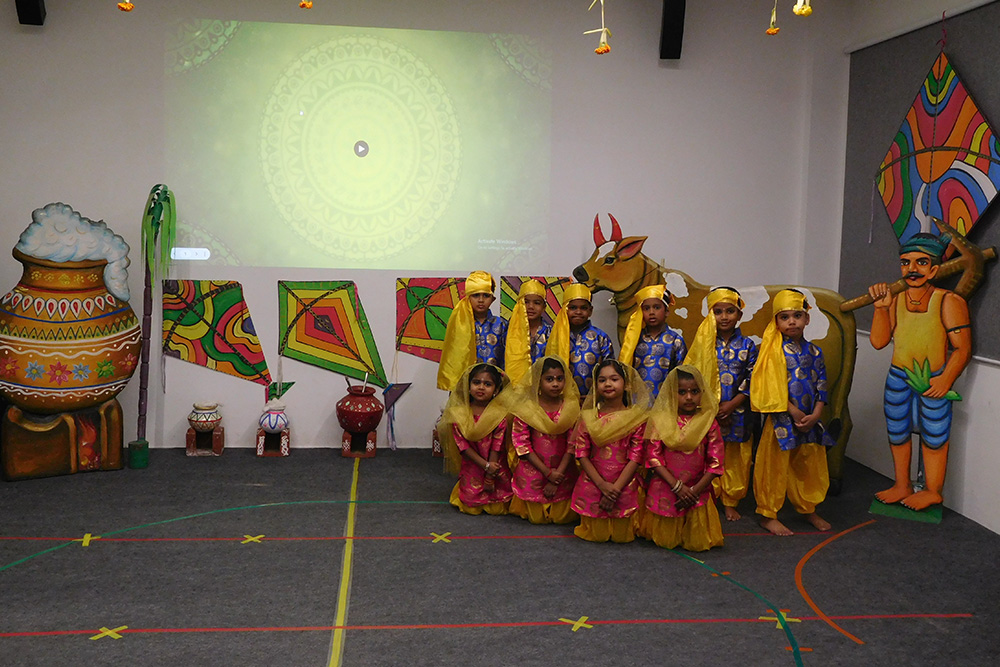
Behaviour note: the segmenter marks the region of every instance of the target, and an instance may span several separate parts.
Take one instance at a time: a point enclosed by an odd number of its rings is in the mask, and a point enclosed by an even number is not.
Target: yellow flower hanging
[[[810,16],[813,10],[810,5],[811,0],[797,0],[796,4],[793,7],[793,14],[800,16]]]
[[[601,16],[602,24],[601,28],[587,31],[582,34],[587,34],[600,33],[599,40],[599,45],[595,50],[596,54],[601,55],[610,52],[611,48],[608,43],[608,39],[611,35],[611,31],[605,26],[604,11],[604,0],[593,0],[588,10],[592,9],[599,1],[601,5]]]
[[[131,2],[120,2],[116,4],[120,11],[127,12],[131,12],[134,8],[134,4]]]
[[[776,26],[776,16],[777,0],[775,0],[772,10],[771,18],[770,23],[770,27],[765,31],[767,35],[776,35],[780,30],[780,28]]]
[[[299,7],[303,9],[311,9],[313,5],[313,4],[312,0],[301,0],[299,3]]]

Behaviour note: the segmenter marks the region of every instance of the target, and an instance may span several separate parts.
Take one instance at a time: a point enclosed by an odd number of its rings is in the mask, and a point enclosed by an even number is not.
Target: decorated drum
[[[374,430],[380,422],[383,410],[383,404],[374,396],[375,388],[368,386],[350,386],[348,395],[342,398],[336,405],[336,412],[339,424],[347,432],[353,434],[366,434]]]
[[[105,285],[103,276],[106,259],[58,262],[31,257],[14,248],[13,255],[24,267],[20,282],[0,299],[0,395],[24,410],[33,413],[52,414],[89,408],[110,400],[124,388],[137,366],[141,347],[140,323],[128,303],[112,295]]]

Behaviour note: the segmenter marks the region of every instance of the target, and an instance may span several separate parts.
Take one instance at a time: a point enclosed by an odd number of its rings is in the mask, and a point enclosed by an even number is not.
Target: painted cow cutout
[[[845,299],[839,294],[827,289],[780,285],[737,287],[746,304],[740,326],[743,333],[758,342],[771,318],[770,299],[780,290],[793,287],[803,292],[812,306],[810,323],[804,335],[823,350],[827,368],[830,403],[824,411],[823,420],[838,444],[828,452],[832,492],[839,492],[845,448],[853,426],[848,407],[848,396],[852,383],[857,347],[854,314],[841,312],[839,306]],[[636,306],[635,295],[643,287],[665,283],[677,301],[668,316],[668,325],[681,331],[686,342],[693,340],[696,330],[707,313],[706,298],[712,286],[699,283],[683,272],[664,267],[641,252],[647,236],[623,237],[618,222],[611,216],[612,235],[606,240],[595,215],[594,226],[595,250],[589,259],[573,271],[574,278],[596,292],[606,290],[613,293],[612,301],[618,312],[618,339],[622,340],[629,317]]]

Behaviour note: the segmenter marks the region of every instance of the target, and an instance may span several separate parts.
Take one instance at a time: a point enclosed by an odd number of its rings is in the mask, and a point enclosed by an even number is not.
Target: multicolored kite
[[[533,278],[543,284],[546,288],[545,309],[542,315],[543,321],[549,324],[553,322],[560,309],[565,285],[572,284],[572,279],[568,277],[518,276],[502,276],[501,281],[500,314],[503,319],[509,320],[522,283]]]
[[[960,80],[958,75],[942,51],[933,65],[880,167],[876,177],[876,182],[897,237],[901,244],[920,231],[936,232],[930,222],[930,217],[938,217],[966,236],[995,196],[1000,185],[1000,142]]]
[[[358,298],[355,283],[348,281],[278,281],[279,310],[279,354],[358,379],[367,379],[370,383],[383,387],[389,385],[363,308]]]
[[[464,278],[396,278],[396,349],[423,358],[439,362],[448,321],[452,311],[464,294]]]
[[[271,384],[271,377],[243,295],[241,283],[233,281],[164,280],[163,285],[163,354],[267,386]]]

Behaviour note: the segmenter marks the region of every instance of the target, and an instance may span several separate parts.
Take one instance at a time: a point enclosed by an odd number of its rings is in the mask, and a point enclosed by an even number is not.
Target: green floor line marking
[[[102,533],[102,537],[107,537],[145,528],[155,526],[227,512],[285,506],[316,504],[346,504],[354,506],[358,504],[449,504],[448,501],[361,501],[349,500],[323,500],[278,502],[219,509],[153,522],[109,532]],[[77,539],[47,549],[0,567],[0,572],[7,570],[35,558],[58,550],[77,543]]]
[[[782,613],[780,613],[778,605],[773,604],[762,595],[729,576],[720,572],[703,562],[693,557],[675,550],[668,549],[673,553],[695,563],[719,577],[724,579],[755,596],[766,604],[768,608],[773,610],[790,643],[795,661],[797,667],[803,667],[802,659],[800,649],[792,632]]]

